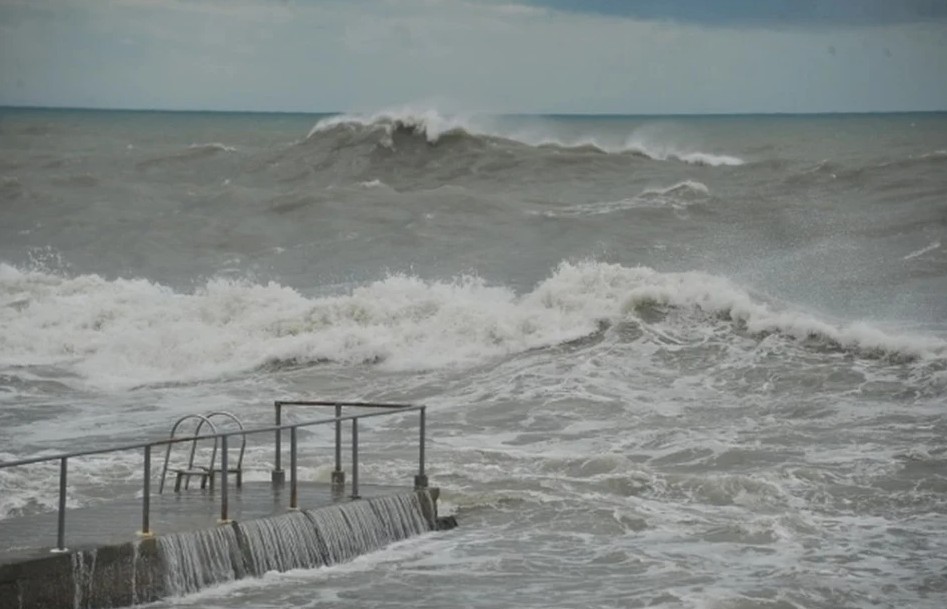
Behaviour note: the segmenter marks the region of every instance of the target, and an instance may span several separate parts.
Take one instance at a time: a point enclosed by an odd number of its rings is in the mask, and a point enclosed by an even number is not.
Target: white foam
[[[56,460],[30,465],[0,469],[0,519],[56,510],[58,506],[58,492],[59,466]],[[138,455],[126,453],[111,453],[69,459],[69,485],[65,502],[68,508],[82,507],[102,500],[101,489],[105,484],[120,485],[134,479],[142,471]],[[24,456],[0,451],[0,462],[16,461]],[[60,451],[44,450],[29,456],[34,457],[53,456]]]
[[[221,151],[230,153],[238,151],[235,147],[226,145],[218,142],[213,142],[209,143],[194,143],[188,146],[188,148],[193,150],[216,151]]]
[[[932,251],[938,250],[941,246],[941,241],[935,241],[922,248],[910,253],[902,258],[902,260],[908,260],[916,258],[921,256]]]
[[[923,358],[944,357],[947,345],[939,338],[889,334],[865,322],[838,325],[795,310],[778,310],[725,279],[702,273],[661,273],[647,268],[587,262],[562,264],[530,293],[520,296],[507,288],[488,285],[477,277],[459,277],[449,281],[427,281],[408,275],[393,275],[338,296],[308,298],[293,289],[274,283],[262,284],[215,278],[192,293],[182,293],[143,279],[106,280],[93,274],[69,277],[0,265],[0,304],[0,321],[0,366],[56,365],[79,375],[87,384],[104,389],[122,389],[155,382],[186,382],[241,373],[272,362],[309,363],[329,360],[349,364],[375,362],[389,370],[422,370],[475,365],[499,357],[576,339],[599,331],[599,321],[613,322],[638,315],[638,307],[657,304],[694,309],[712,314],[707,323],[718,323],[721,317],[744,324],[750,333],[776,333],[801,339],[816,337],[855,351],[890,353]]]
[[[435,143],[445,134],[462,131],[474,134],[488,135],[475,126],[472,118],[461,116],[447,116],[434,109],[423,109],[408,107],[400,107],[368,115],[352,114],[344,114],[331,117],[318,121],[309,132],[307,139],[340,126],[352,128],[357,127],[381,128],[390,136],[398,126],[413,128],[426,136],[428,142]]]
[[[642,128],[629,136],[621,150],[623,152],[634,152],[648,157],[655,160],[675,160],[691,164],[716,167],[721,166],[738,166],[744,164],[744,160],[731,155],[709,153],[696,150],[689,146],[676,142],[666,136],[653,134],[650,129]]]
[[[743,165],[744,161],[738,157],[727,155],[717,155],[699,152],[684,152],[671,154],[669,158],[676,158],[684,162],[697,165],[718,166],[736,166]]]

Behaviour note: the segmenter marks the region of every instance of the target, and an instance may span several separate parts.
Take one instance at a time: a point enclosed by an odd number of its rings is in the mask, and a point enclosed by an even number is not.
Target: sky
[[[947,110],[947,0],[0,0],[0,105],[149,109],[317,112],[371,112],[393,107],[420,106],[462,112],[672,114],[849,112]]]

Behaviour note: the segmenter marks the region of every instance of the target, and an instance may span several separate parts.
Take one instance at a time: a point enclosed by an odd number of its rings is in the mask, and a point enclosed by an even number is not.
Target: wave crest
[[[776,334],[808,344],[813,340],[861,355],[907,360],[945,360],[947,343],[939,338],[892,334],[865,323],[835,324],[799,311],[776,308],[721,277],[698,272],[663,273],[647,268],[587,262],[560,264],[553,274],[530,292],[520,296],[504,286],[491,286],[478,277],[460,277],[447,281],[428,281],[409,275],[393,275],[338,296],[309,298],[280,284],[213,279],[192,293],[180,293],[144,279],[107,280],[93,274],[70,278],[37,271],[25,272],[0,263],[0,366],[49,365],[65,367],[99,388],[127,388],[150,383],[191,381],[239,373],[284,362],[301,365],[330,361],[345,364],[376,363],[394,371],[473,366],[496,358],[578,340],[630,319],[639,324],[664,323],[653,315],[655,307],[672,307],[706,313],[689,324],[735,324],[726,333],[762,336]]]
[[[362,128],[383,133],[387,138],[387,143],[391,146],[391,137],[398,131],[410,132],[423,136],[428,143],[435,144],[444,136],[449,134],[490,135],[474,128],[468,118],[445,116],[435,110],[416,111],[407,109],[384,111],[371,115],[340,115],[320,120],[312,128],[305,139],[311,139],[321,134],[340,128],[355,130]]]
[[[394,149],[394,138],[398,133],[412,134],[422,137],[428,144],[435,145],[445,138],[451,136],[469,137],[481,141],[505,142],[509,145],[520,145],[538,149],[549,148],[577,153],[613,154],[628,154],[657,161],[673,161],[713,167],[743,165],[745,160],[732,155],[704,152],[685,145],[669,143],[651,134],[651,129],[636,129],[622,141],[609,141],[599,133],[585,133],[566,135],[555,132],[551,125],[534,122],[517,126],[510,118],[470,115],[448,115],[432,109],[415,109],[410,107],[382,111],[374,114],[343,114],[319,120],[307,134],[306,141],[338,131],[377,133],[381,136],[379,144]]]

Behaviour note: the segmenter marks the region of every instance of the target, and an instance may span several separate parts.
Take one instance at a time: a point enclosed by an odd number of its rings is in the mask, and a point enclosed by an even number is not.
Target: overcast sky
[[[120,108],[282,111],[369,111],[410,104],[467,112],[658,113],[710,113],[947,110],[947,0],[110,0],[0,0],[0,104]]]

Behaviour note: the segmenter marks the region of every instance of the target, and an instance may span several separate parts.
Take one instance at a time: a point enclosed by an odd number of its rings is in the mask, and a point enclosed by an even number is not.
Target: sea
[[[249,425],[272,425],[274,399],[405,402],[427,405],[427,475],[442,491],[441,512],[457,516],[458,529],[422,535],[334,567],[269,574],[158,602],[154,608],[608,608],[816,609],[947,606],[947,114],[616,116],[459,114],[432,107],[403,107],[373,113],[267,114],[0,109],[0,461],[162,438],[183,415],[227,409]],[[365,421],[359,462],[361,483],[411,484],[418,460],[416,414]],[[69,507],[92,506],[141,494],[141,454],[130,451],[70,461]],[[0,519],[56,510],[58,467],[56,463],[0,471]],[[301,478],[327,482],[333,465],[328,430],[300,433]],[[269,480],[273,448],[261,442],[247,449],[247,480]],[[290,422],[327,416],[302,408],[286,412]]]

